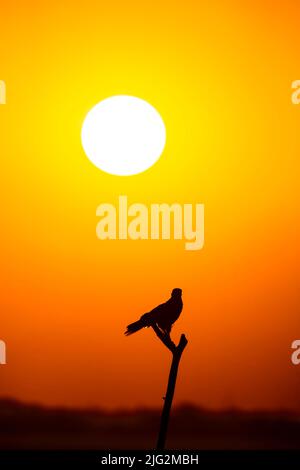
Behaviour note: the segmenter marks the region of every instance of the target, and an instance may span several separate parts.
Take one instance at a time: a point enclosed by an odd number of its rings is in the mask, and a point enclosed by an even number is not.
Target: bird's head
[[[181,297],[182,293],[182,289],[178,288],[174,288],[172,291],[172,297]]]

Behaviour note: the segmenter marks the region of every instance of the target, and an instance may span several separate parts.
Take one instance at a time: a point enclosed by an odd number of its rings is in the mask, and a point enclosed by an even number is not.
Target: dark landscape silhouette
[[[2,398],[0,402],[0,449],[41,449],[45,450],[68,449],[154,449],[161,415],[160,409],[141,408],[133,410],[120,409],[111,412],[99,409],[50,408],[32,404],[25,404],[15,400]],[[300,449],[300,414],[284,411],[244,411],[235,409],[219,411],[209,411],[187,403],[173,408],[166,449]]]

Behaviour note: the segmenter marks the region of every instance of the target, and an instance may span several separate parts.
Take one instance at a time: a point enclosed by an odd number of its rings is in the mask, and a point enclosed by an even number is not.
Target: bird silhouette
[[[132,323],[128,325],[126,330],[125,335],[130,335],[138,331],[143,328],[152,326],[156,324],[164,334],[170,334],[171,329],[173,324],[179,317],[183,307],[182,297],[182,290],[178,288],[174,288],[172,292],[170,299],[164,303],[159,305],[149,312],[141,316],[139,320]]]

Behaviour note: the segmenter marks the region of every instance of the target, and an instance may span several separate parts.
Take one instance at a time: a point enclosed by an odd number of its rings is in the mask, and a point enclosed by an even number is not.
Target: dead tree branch
[[[172,353],[172,361],[169,376],[167,390],[166,395],[164,399],[164,404],[161,416],[160,430],[159,432],[157,444],[157,450],[164,450],[167,435],[170,412],[172,404],[175,388],[179,364],[182,354],[188,342],[184,334],[182,334],[179,342],[177,346],[175,344],[171,339],[169,334],[164,333],[157,325],[152,325],[152,327],[158,337],[163,343]]]

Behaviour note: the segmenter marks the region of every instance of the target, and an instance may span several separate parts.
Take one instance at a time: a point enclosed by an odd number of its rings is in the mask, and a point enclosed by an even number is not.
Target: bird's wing
[[[156,321],[157,319],[162,317],[166,312],[167,311],[167,307],[166,303],[164,303],[159,305],[149,312],[143,315],[141,318],[146,318],[144,319]]]

